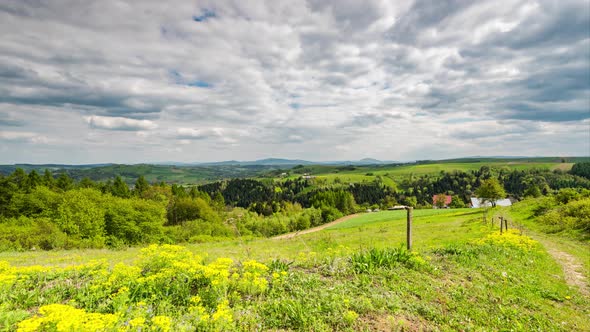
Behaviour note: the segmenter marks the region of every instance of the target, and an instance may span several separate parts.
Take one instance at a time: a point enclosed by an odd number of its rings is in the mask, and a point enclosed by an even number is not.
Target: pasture
[[[590,299],[566,283],[562,268],[539,243],[514,231],[500,235],[492,226],[481,222],[481,210],[460,209],[456,210],[414,210],[414,252],[405,252],[405,211],[386,211],[362,215],[322,231],[284,240],[262,239],[246,239],[224,242],[127,249],[122,251],[88,250],[12,253],[0,253],[0,286],[0,329],[11,330],[18,326],[24,332],[31,326],[48,330],[61,326],[65,330],[88,330],[98,326],[103,330],[152,331],[201,330],[303,330],[307,331],[436,330],[542,330],[583,331],[589,329]]]
[[[314,175],[318,179],[324,179],[329,183],[333,183],[339,181],[343,183],[357,183],[365,181],[369,182],[375,180],[377,176],[381,176],[384,184],[395,187],[395,182],[407,178],[416,177],[424,175],[434,175],[444,171],[445,172],[461,171],[464,172],[477,171],[483,166],[500,169],[504,168],[508,170],[522,170],[535,169],[558,170],[567,171],[571,169],[574,163],[566,163],[542,161],[526,160],[524,161],[493,161],[471,162],[442,162],[418,164],[389,165],[367,166],[359,166],[351,168],[328,166],[308,167],[310,174]],[[295,178],[299,175],[294,175],[289,178]]]

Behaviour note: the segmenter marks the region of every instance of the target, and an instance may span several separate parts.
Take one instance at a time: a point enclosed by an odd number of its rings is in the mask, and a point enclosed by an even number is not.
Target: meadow
[[[365,214],[319,232],[283,240],[265,239],[239,239],[231,241],[181,246],[153,246],[116,251],[94,250],[0,253],[0,327],[4,330],[125,330],[129,331],[256,330],[355,331],[455,330],[576,331],[589,330],[590,299],[566,283],[562,269],[541,244],[516,230],[500,235],[495,226],[482,222],[482,211],[473,209],[414,210],[414,251],[405,251],[405,211],[386,211]],[[496,209],[492,214],[507,213]]]
[[[443,172],[463,171],[464,172],[477,171],[483,166],[498,168],[504,168],[508,170],[528,170],[533,169],[556,170],[568,171],[572,168],[573,163],[550,162],[545,160],[537,161],[533,160],[515,161],[489,161],[485,160],[480,162],[444,162],[417,164],[412,164],[373,166],[357,167],[354,169],[347,169],[325,166],[324,167],[310,168],[310,173],[320,179],[324,179],[329,183],[340,181],[344,183],[357,183],[365,181],[370,182],[375,180],[377,176],[381,176],[382,180],[386,185],[395,186],[395,183],[403,178],[416,177],[424,175],[433,175]]]

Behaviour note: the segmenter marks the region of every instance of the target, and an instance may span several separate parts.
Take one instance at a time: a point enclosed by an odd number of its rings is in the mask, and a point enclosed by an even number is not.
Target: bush
[[[58,207],[55,221],[62,231],[69,235],[79,236],[81,238],[104,238],[104,228],[105,224],[104,215],[104,211],[101,207],[102,195],[99,191],[92,189],[80,189],[68,191],[64,193],[62,202]]]
[[[22,216],[17,219],[9,219],[0,224],[2,228],[2,232],[0,232],[0,251],[15,250],[22,250],[41,249],[45,250],[58,249],[67,249],[74,245],[77,240],[70,238],[58,228],[59,227],[46,218],[33,219]]]
[[[560,189],[559,192],[555,195],[555,199],[558,203],[562,204],[566,204],[571,201],[576,200],[580,198],[580,193],[579,193],[574,189],[570,188]]]
[[[136,198],[125,199],[116,197],[110,197],[109,201],[105,204],[106,208],[105,217],[105,230],[107,235],[114,237],[122,241],[126,244],[153,243],[158,241],[163,233],[163,226],[166,221],[166,210],[160,203]]]
[[[176,197],[171,203],[168,209],[168,225],[176,225],[181,224],[186,221],[200,219],[210,222],[217,223],[221,222],[219,215],[212,209],[210,205],[201,198],[189,198],[191,197],[182,198]]]
[[[537,218],[538,222],[548,226],[551,226],[553,231],[572,230],[580,230],[587,234],[590,233],[590,198],[579,200],[571,201],[565,205],[548,211]]]

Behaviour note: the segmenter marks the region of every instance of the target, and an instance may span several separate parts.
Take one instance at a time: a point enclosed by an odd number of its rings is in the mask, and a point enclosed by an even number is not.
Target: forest
[[[35,169],[28,172],[20,168],[5,176],[0,174],[0,250],[15,250],[71,248],[114,248],[151,243],[208,242],[237,237],[267,237],[313,227],[368,208],[386,209],[397,204],[403,204],[419,208],[432,208],[432,197],[441,193],[453,196],[451,208],[465,207],[483,181],[494,179],[504,188],[508,196],[515,200],[531,197],[549,196],[582,198],[590,196],[590,177],[588,163],[576,163],[570,171],[538,169],[514,170],[484,166],[475,171],[454,171],[405,177],[394,186],[384,183],[382,175],[376,176],[374,181],[351,183],[339,181],[328,183],[319,178],[269,179],[237,178],[196,185],[184,186],[162,182],[150,183],[140,175],[130,187],[119,175],[111,180],[97,182],[86,177],[76,181],[64,172],[58,172],[57,176],[47,169],[40,175]],[[556,218],[557,211],[544,219]]]

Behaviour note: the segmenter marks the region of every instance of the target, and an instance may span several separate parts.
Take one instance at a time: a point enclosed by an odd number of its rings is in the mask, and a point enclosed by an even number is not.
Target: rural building
[[[432,202],[433,208],[439,208],[437,205],[437,198],[441,196],[444,196],[444,206],[441,208],[448,208],[450,204],[452,201],[452,196],[448,195],[438,194],[440,195],[433,195],[432,198]]]
[[[474,208],[485,207],[489,207],[493,205],[489,202],[485,202],[484,204],[480,198],[472,197],[471,200],[471,207]],[[512,202],[507,198],[503,199],[502,199],[495,201],[496,206],[511,206]]]

